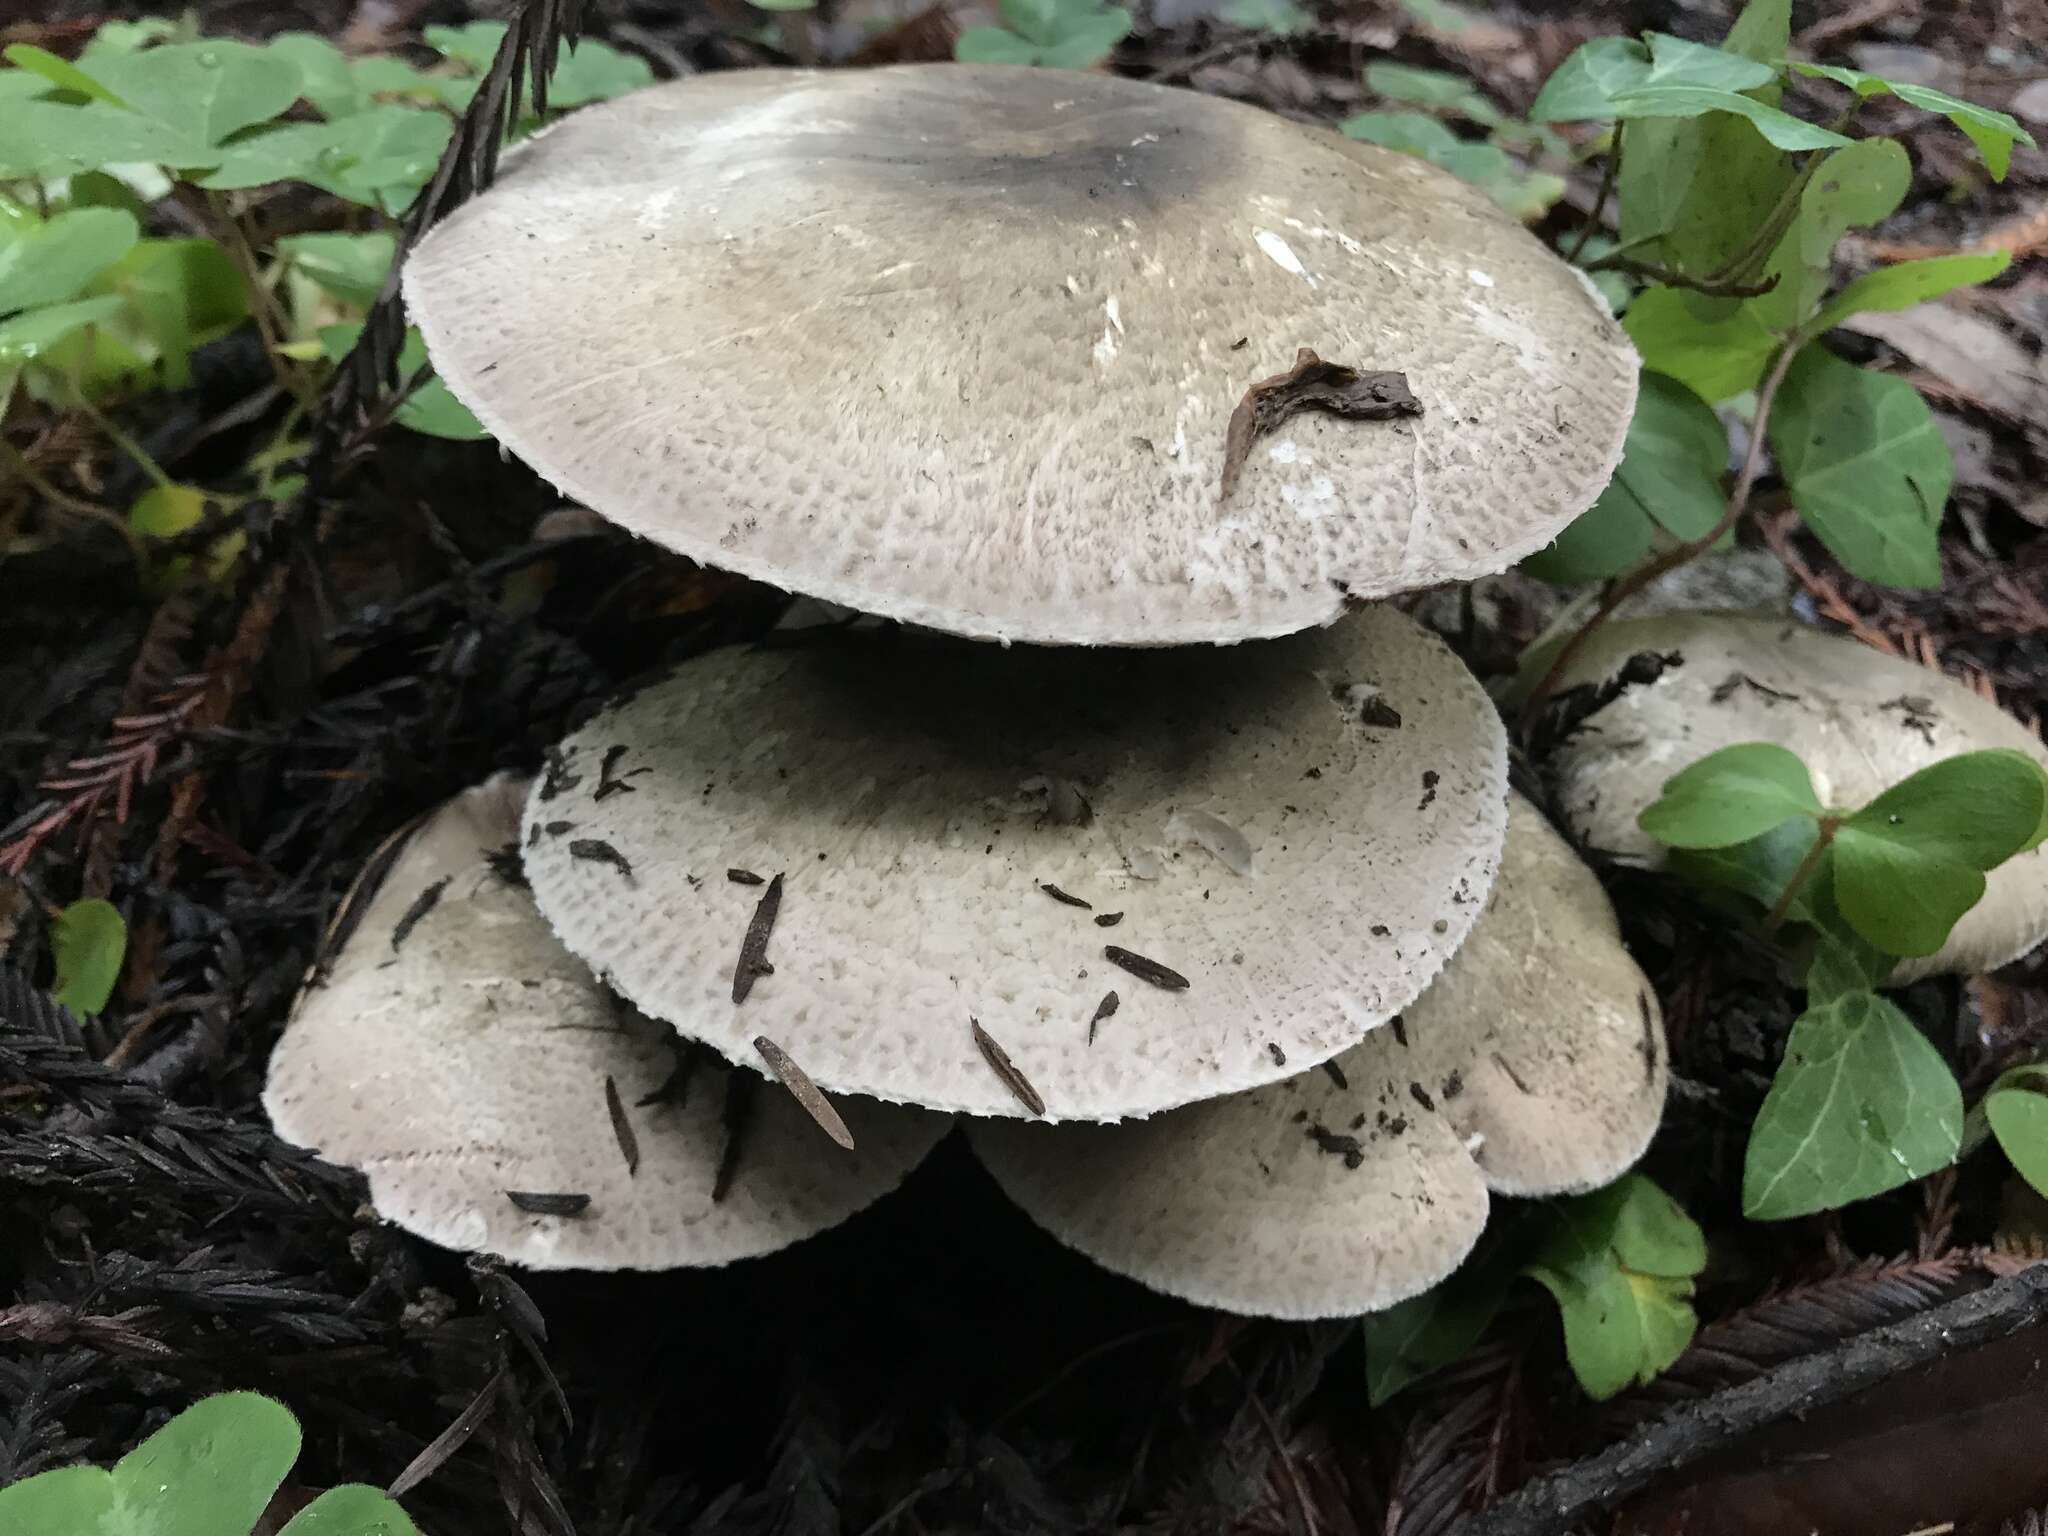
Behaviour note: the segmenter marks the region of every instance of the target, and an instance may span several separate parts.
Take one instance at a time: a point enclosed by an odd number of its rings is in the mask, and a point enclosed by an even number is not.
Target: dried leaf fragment
[[[1251,384],[1228,421],[1221,479],[1221,498],[1228,502],[1255,441],[1302,410],[1315,409],[1357,420],[1382,420],[1421,415],[1424,406],[1410,390],[1404,373],[1391,371],[1365,372],[1321,359],[1312,349],[1302,347],[1292,369]]]
[[[839,1113],[806,1072],[773,1040],[765,1036],[756,1036],[753,1044],[776,1077],[833,1142],[849,1152],[855,1149],[854,1139]]]
[[[1045,1112],[1045,1105],[1041,1096],[996,1040],[980,1025],[978,1019],[970,1017],[970,1024],[975,1042],[992,1069],[1016,1097],[1033,1115],[1042,1116]]]

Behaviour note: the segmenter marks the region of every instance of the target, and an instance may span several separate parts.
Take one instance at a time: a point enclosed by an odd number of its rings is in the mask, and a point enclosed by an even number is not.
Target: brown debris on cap
[[[947,1131],[946,1117],[860,1099],[837,1105],[859,1142],[857,1154],[831,1147],[792,1098],[773,1092],[758,1107],[740,1174],[724,1201],[713,1204],[713,1186],[724,1145],[724,1066],[699,1072],[680,1104],[655,1092],[672,1075],[674,1038],[666,1028],[630,1016],[549,933],[529,894],[495,874],[488,859],[515,837],[528,784],[501,776],[458,797],[427,819],[398,855],[326,979],[307,986],[271,1061],[264,1103],[280,1136],[367,1173],[378,1214],[433,1242],[538,1268],[643,1269],[717,1265],[776,1250],[838,1223],[893,1189]],[[428,887],[444,880],[440,899],[418,917],[394,959],[388,934]]]
[[[1560,687],[1597,684],[1620,673],[1632,655],[1648,651],[1681,658],[1650,684],[1626,687],[1553,754],[1546,766],[1562,814],[1585,843],[1654,869],[1664,864],[1668,852],[1641,830],[1636,821],[1674,773],[1722,747],[1759,740],[1786,746],[1806,762],[1823,805],[1857,807],[1918,770],[1959,753],[1993,748],[2016,749],[2048,764],[2048,751],[2032,731],[1985,698],[1942,673],[1794,622],[1723,613],[1684,613],[1607,624],[1595,633],[1560,677]],[[2016,856],[1987,875],[1987,891],[1934,956],[1900,962],[1895,979],[1989,971],[2022,956],[2048,936],[2048,846]]]
[[[1526,1195],[1582,1190],[1612,1181],[1642,1153],[1661,1116],[1668,1076],[1654,991],[1621,946],[1615,915],[1597,881],[1535,808],[1515,798],[1499,880],[1484,917],[1438,981],[1403,1019],[1319,1069],[1246,1093],[1179,1109],[1136,1125],[1044,1126],[986,1119],[969,1124],[970,1143],[1007,1193],[1050,1234],[1107,1267],[1166,1293],[1238,1313],[1287,1318],[1339,1317],[1384,1308],[1433,1285],[1456,1267],[1484,1230],[1490,1190]]]
[[[1254,647],[1145,651],[1009,650],[929,637],[707,654],[592,722],[562,747],[576,771],[612,744],[630,743],[638,792],[598,802],[579,790],[574,813],[637,864],[633,885],[544,839],[524,852],[537,901],[559,937],[643,1010],[738,1061],[764,1033],[798,1059],[820,1088],[979,1114],[1018,1116],[1025,1106],[981,1056],[962,1020],[978,1016],[1055,1119],[1122,1119],[1256,1086],[1329,1059],[1412,1002],[1456,949],[1485,902],[1506,821],[1504,729],[1479,684],[1438,641],[1392,608],[1369,607],[1328,628]],[[775,970],[733,1007],[730,957],[755,893],[687,872],[729,867],[788,871],[774,938]],[[1046,898],[1044,883],[1121,912],[1117,949],[1142,977],[1090,1049],[1077,1025],[1124,976],[1089,912]],[[1048,781],[1081,785],[1094,814],[1067,824],[1044,815]],[[1398,709],[1402,727],[1380,730],[1361,717],[1368,699]],[[1440,774],[1435,801],[1418,812],[1412,788],[1426,769]],[[563,813],[534,799],[531,820]]]
[[[716,566],[876,614],[969,636],[1055,643],[1156,645],[1271,637],[1332,620],[1343,604],[1501,570],[1554,538],[1607,484],[1634,404],[1639,364],[1625,334],[1581,277],[1482,195],[1424,162],[1224,99],[1098,74],[950,64],[849,71],[741,70],[694,77],[579,113],[506,153],[496,186],[440,221],[405,263],[404,294],[441,377],[503,443],[564,492],[646,538]],[[1343,369],[1402,378],[1421,414],[1380,421],[1313,409],[1232,440],[1229,423],[1249,390],[1287,370],[1305,348]]]

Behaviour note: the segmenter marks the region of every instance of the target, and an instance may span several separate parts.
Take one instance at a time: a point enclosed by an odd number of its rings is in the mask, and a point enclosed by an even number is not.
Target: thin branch
[[[1675,545],[1607,584],[1593,613],[1566,641],[1522,706],[1521,719],[1526,724],[1549,695],[1587,640],[1620,606],[1665,575],[1709,551],[1738,524],[1746,509],[1762,466],[1768,426],[1775,397],[1793,358],[1803,345],[1804,337],[1796,334],[1782,343],[1759,390],[1747,452],[1722,517],[1700,538]]]
[[[1784,922],[1797,895],[1811,877],[1834,840],[1840,821],[1833,817],[1820,817],[1818,833],[1814,842],[1793,872],[1784,890],[1770,911],[1763,925],[1763,933],[1772,934]]]
[[[1594,232],[1601,227],[1603,213],[1616,184],[1623,151],[1625,122],[1617,121],[1595,201],[1566,259],[1576,264]]]

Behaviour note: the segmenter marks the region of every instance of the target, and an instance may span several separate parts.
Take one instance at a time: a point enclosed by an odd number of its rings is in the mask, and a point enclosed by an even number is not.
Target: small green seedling
[[[999,0],[998,10],[1003,26],[969,28],[959,37],[954,56],[961,62],[1012,64],[1075,69],[1091,68],[1103,62],[1133,27],[1129,10],[1097,0]]]
[[[1724,748],[1679,772],[1639,818],[1643,830],[1680,853],[1673,865],[1702,883],[1739,893],[1767,909],[1766,929],[1791,921],[1814,930],[1815,946],[1806,979],[1809,1006],[1794,1023],[1778,1073],[1751,1132],[1744,1175],[1743,1212],[1755,1220],[1780,1219],[1835,1207],[1888,1191],[1952,1162],[1965,1127],[1960,1090],[1946,1062],[1901,1010],[1878,994],[1899,958],[1933,955],[1986,889],[1985,873],[2048,837],[2048,773],[2026,753],[2002,750],[1966,753],[1932,764],[1855,809],[1823,808],[1803,761],[1782,746],[1753,743]]]
[[[1480,1250],[1445,1283],[1363,1321],[1369,1401],[1377,1407],[1406,1387],[1465,1356],[1511,1299],[1512,1282],[1520,1276],[1536,1281],[1553,1299],[1562,1321],[1568,1362],[1587,1395],[1603,1401],[1632,1384],[1645,1384],[1669,1367],[1690,1343],[1698,1324],[1689,1299],[1707,1256],[1703,1232],[1674,1201],[1646,1176],[1634,1173],[1589,1194],[1528,1207],[1489,1233]]]
[[[2048,1065],[2034,1064],[2012,1068],[1997,1079],[1983,1101],[1983,1118],[2015,1171],[2037,1192],[2048,1197]]]
[[[297,1423],[285,1407],[259,1394],[240,1392],[207,1397],[183,1411],[110,1469],[78,1465],[46,1472],[0,1490],[0,1530],[37,1536],[250,1536],[299,1453],[301,1436]],[[283,1527],[278,1536],[420,1536],[416,1527],[396,1503],[375,1488],[346,1484],[321,1494]]]

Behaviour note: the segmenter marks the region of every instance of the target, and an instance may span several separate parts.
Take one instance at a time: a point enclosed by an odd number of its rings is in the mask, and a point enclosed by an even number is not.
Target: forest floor
[[[623,680],[773,624],[780,596],[600,532],[533,543],[551,494],[492,447],[386,432],[354,457],[319,561],[282,560],[260,653],[233,653],[251,590],[140,591],[119,540],[79,536],[0,562],[0,830],[47,798],[38,785],[109,749],[110,725],[192,674],[242,667],[233,714],[134,770],[125,807],[51,841],[0,901],[0,1481],[81,1457],[112,1458],[194,1395],[231,1386],[275,1392],[306,1426],[299,1483],[388,1482],[429,1453],[408,1505],[430,1536],[490,1533],[1245,1531],[1335,1536],[1447,1533],[1536,1474],[1570,1468],[1665,1412],[1972,1293],[2048,1254],[2048,1218],[1983,1159],[1838,1214],[1761,1227],[1739,1219],[1741,1144],[1796,1003],[1775,978],[1655,883],[1614,871],[1632,945],[1663,996],[1679,1087],[1647,1166],[1710,1233],[1696,1344],[1656,1386],[1592,1405],[1566,1370],[1553,1313],[1515,1309],[1466,1362],[1378,1411],[1368,1409],[1358,1327],[1244,1322],[1156,1297],[1073,1256],[1026,1221],[954,1139],[875,1210],[824,1236],[735,1270],[631,1276],[507,1273],[416,1242],[369,1219],[360,1181],[276,1143],[257,1101],[267,1054],[340,901],[375,850],[418,814],[498,768],[522,769]],[[2048,155],[2024,148],[1996,186],[1923,113],[1895,104],[1885,127],[1912,150],[1913,193],[1852,261],[2000,246],[2016,256],[2008,278],[1902,315],[1870,316],[1849,346],[1915,384],[1936,407],[1958,464],[1940,591],[1902,595],[1850,579],[1766,492],[1760,520],[1803,617],[1961,676],[2035,723],[2048,713]],[[1915,1365],[1824,1414],[1763,1411],[1759,1429],[1582,1527],[1647,1532],[2040,1532],[2025,1513],[2048,1504],[2048,1340],[2038,1328],[1966,1355]],[[1463,73],[1511,113],[1587,37],[1654,27],[1711,42],[1729,21],[1723,0],[1478,8],[1345,4],[1286,41],[1221,26],[1202,0],[1159,0],[1113,65],[1325,122],[1372,105],[1360,68],[1374,56]],[[1796,10],[1805,55],[1925,81],[2048,126],[2048,0],[1861,0]],[[148,397],[125,424],[184,479],[226,474],[259,440],[247,402],[270,381],[247,341],[215,349],[189,391]],[[2048,957],[1972,981],[1917,984],[1905,1006],[1971,1073],[2048,1037]],[[667,74],[779,61],[744,4],[605,0],[588,28]],[[119,892],[135,935],[120,994],[84,1027],[39,1002],[49,963],[38,912],[88,889]],[[212,34],[314,29],[357,46],[402,47],[420,26],[492,12],[448,0],[215,0],[195,7]],[[1549,593],[1514,578],[1488,584],[1451,639],[1481,675],[1500,673],[1548,615]],[[944,20],[843,4],[807,38],[823,59],[945,56]],[[20,415],[5,430],[82,499],[124,507],[140,487],[134,466]],[[0,37],[65,51],[122,6],[0,0]],[[1541,229],[1554,238],[1594,205],[1585,176]],[[539,570],[538,602],[500,602],[507,580]],[[473,1436],[434,1444],[475,1403]],[[1512,1529],[1582,1529],[1564,1515]],[[864,32],[863,13],[912,24]]]

